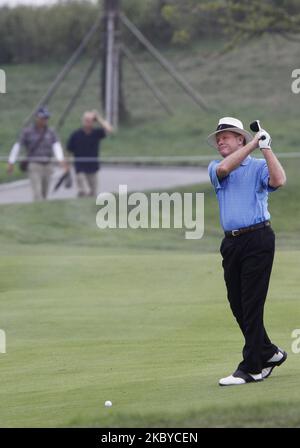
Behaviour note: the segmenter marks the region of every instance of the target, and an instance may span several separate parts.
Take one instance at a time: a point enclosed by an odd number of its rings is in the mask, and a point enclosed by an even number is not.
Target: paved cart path
[[[209,181],[207,170],[202,167],[160,167],[122,166],[112,166],[106,165],[101,168],[99,175],[100,192],[117,192],[120,184],[124,184],[128,186],[128,191],[135,191],[154,190],[207,182]],[[0,204],[17,203],[25,203],[32,202],[32,194],[29,182],[28,180],[21,180],[0,185]],[[77,193],[75,181],[71,189],[60,188],[57,192],[53,192],[53,187],[57,181],[61,174],[60,169],[56,169],[53,175],[49,198],[51,200],[75,198]]]

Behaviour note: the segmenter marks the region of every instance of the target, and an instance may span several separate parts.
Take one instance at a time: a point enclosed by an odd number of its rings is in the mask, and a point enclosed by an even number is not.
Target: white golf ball
[[[111,407],[112,406],[112,402],[108,400],[106,401],[105,402],[105,407]]]

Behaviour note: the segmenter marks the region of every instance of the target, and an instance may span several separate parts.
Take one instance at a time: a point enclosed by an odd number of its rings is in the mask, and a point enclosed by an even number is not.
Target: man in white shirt
[[[27,155],[26,163],[22,166],[27,169],[32,188],[34,200],[42,200],[47,198],[52,170],[52,159],[54,155],[58,162],[63,167],[64,171],[68,170],[64,157],[63,149],[54,130],[48,127],[48,122],[50,114],[46,107],[40,107],[37,111],[35,117],[35,123],[23,130],[19,139],[14,145],[10,153],[8,161],[8,173],[13,173],[14,165],[18,158],[21,148],[25,147]]]

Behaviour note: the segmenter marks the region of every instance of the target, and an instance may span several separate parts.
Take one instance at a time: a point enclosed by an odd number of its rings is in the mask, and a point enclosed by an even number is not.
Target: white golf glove
[[[266,131],[263,129],[257,133],[257,135],[260,139],[259,140],[259,148],[262,149],[270,149],[271,147],[272,140],[270,134]],[[261,139],[261,137],[266,137],[263,139]]]

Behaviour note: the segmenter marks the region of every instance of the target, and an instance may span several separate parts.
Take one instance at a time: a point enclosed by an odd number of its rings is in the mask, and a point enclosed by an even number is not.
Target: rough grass
[[[0,239],[1,245],[1,253],[10,253],[14,246],[19,251],[26,251],[28,247],[32,248],[42,244],[47,245],[47,250],[52,251],[58,246],[64,246],[67,252],[72,245],[80,254],[85,247],[98,249],[103,248],[111,248],[117,251],[121,248],[126,248],[138,250],[151,249],[180,250],[190,252],[214,252],[218,249],[222,235],[219,223],[219,214],[217,202],[213,188],[209,185],[195,185],[173,190],[181,192],[203,192],[205,199],[205,213],[204,217],[205,235],[201,240],[185,240],[185,229],[131,229],[99,230],[96,225],[96,216],[98,208],[92,200],[51,201],[47,203],[1,205],[0,223],[1,229]],[[285,187],[269,195],[269,207],[271,214],[272,225],[277,234],[277,247],[281,249],[300,249],[300,215],[298,182],[299,160],[284,160],[283,164],[287,173],[288,182]],[[260,157],[258,150],[256,156]]]

